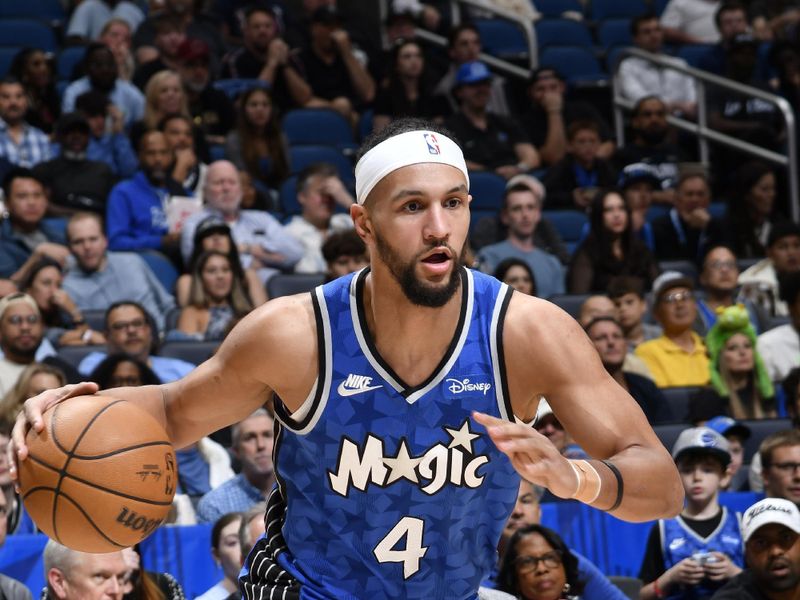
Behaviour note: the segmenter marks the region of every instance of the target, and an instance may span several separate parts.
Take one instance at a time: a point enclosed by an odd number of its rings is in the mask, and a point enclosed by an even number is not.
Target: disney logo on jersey
[[[426,494],[433,495],[449,484],[461,487],[476,488],[483,483],[484,475],[477,472],[480,467],[490,461],[488,455],[474,455],[473,441],[481,436],[470,429],[470,421],[468,417],[459,428],[442,427],[449,437],[449,443],[437,443],[420,455],[415,456],[410,453],[406,439],[401,437],[396,453],[386,455],[384,440],[369,433],[362,446],[347,437],[342,438],[335,471],[328,471],[331,489],[342,496],[347,496],[352,486],[364,492],[370,484],[384,488],[402,479],[415,485]]]
[[[472,383],[468,377],[460,380],[449,378],[446,381],[448,391],[454,394],[459,394],[465,392],[471,392],[473,391],[482,392],[484,396],[491,389],[492,385],[488,382],[480,382]]]
[[[347,397],[381,388],[383,385],[371,385],[373,377],[352,374],[348,374],[347,379],[341,382],[337,389],[338,394],[343,397]]]

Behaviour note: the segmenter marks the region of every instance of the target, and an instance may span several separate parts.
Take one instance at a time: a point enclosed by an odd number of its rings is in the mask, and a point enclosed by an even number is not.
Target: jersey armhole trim
[[[490,329],[490,344],[499,411],[502,418],[513,422],[516,420],[511,403],[508,386],[503,341],[504,322],[510,300],[514,290],[506,284],[502,284],[495,302]]]

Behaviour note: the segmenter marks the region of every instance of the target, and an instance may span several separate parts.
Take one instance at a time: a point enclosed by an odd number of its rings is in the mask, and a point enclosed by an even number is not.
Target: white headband
[[[423,163],[437,163],[450,165],[460,170],[464,175],[469,191],[469,175],[461,149],[454,141],[443,135],[428,131],[417,130],[399,134],[380,143],[364,154],[355,167],[356,197],[358,204],[363,204],[372,189],[389,173],[406,166]]]

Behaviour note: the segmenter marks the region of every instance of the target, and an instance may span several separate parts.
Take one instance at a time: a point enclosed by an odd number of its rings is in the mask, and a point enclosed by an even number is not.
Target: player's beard
[[[460,254],[444,242],[433,245],[423,250],[405,263],[399,255],[381,236],[376,234],[376,245],[380,259],[385,263],[392,275],[398,283],[407,299],[415,305],[433,308],[437,308],[446,304],[459,288],[461,268],[465,258],[466,244],[462,249]],[[446,284],[442,286],[433,286],[419,279],[415,273],[415,267],[420,258],[435,248],[447,248],[453,258],[453,266]]]

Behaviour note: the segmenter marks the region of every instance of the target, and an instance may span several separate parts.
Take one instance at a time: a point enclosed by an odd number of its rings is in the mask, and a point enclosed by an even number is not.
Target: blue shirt
[[[142,119],[144,115],[145,101],[143,94],[133,84],[117,78],[113,89],[108,95],[110,100],[123,114],[125,126],[129,128],[133,123]],[[74,112],[75,102],[78,96],[92,89],[91,84],[88,77],[83,77],[69,84],[63,93],[62,104],[62,113]]]
[[[107,163],[114,174],[121,178],[127,178],[132,176],[138,168],[138,159],[127,136],[120,133],[106,134],[100,138],[90,137],[89,144],[87,148],[87,159]]]
[[[191,363],[176,358],[155,356],[149,356],[150,367],[163,383],[167,383],[178,380],[192,371],[196,367]],[[77,370],[83,375],[88,376],[97,366],[103,360],[107,357],[107,353],[103,352],[90,352],[80,363]]]
[[[202,497],[198,504],[196,513],[199,523],[208,522],[212,523],[228,512],[245,512],[253,506],[264,500],[264,493],[249,482],[243,474],[240,474],[212,490]]]
[[[21,167],[30,168],[53,157],[49,139],[47,135],[36,127],[24,123],[22,136],[18,143],[13,140],[9,134],[7,122],[0,118],[0,157],[4,158],[13,164]]]
[[[537,248],[530,251],[522,251],[507,240],[486,246],[479,251],[478,256],[482,271],[486,273],[492,273],[501,261],[508,258],[516,258],[525,261],[530,267],[534,275],[536,286],[536,296],[543,298],[565,293],[565,278],[564,267],[555,256]]]
[[[28,260],[32,253],[31,249],[19,232],[13,229],[10,219],[3,219],[0,223],[0,277],[8,278],[12,275]],[[66,241],[63,232],[57,228],[50,228],[46,222],[40,222],[39,231],[51,242],[64,245]]]

